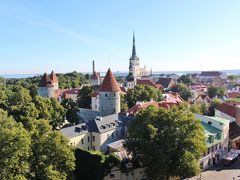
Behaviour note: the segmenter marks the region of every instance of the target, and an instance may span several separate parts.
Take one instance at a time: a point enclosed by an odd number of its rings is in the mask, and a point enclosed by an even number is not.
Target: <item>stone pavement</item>
[[[201,175],[194,177],[188,180],[240,180],[240,160],[239,160],[230,166],[226,167],[221,164],[211,168],[211,169],[208,170],[201,173]]]

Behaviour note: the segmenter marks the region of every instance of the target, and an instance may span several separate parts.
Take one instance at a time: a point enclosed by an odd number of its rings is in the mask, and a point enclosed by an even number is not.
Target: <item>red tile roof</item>
[[[49,75],[46,73],[45,72],[42,78],[39,83],[39,87],[52,87],[53,85],[53,83],[58,83],[58,79],[55,73],[52,71],[50,75]]]
[[[116,92],[121,91],[119,86],[113,74],[110,69],[111,68],[109,68],[105,77],[99,89],[99,91],[114,92]]]
[[[149,102],[145,102],[143,103],[137,104],[128,110],[128,113],[131,114],[137,114],[141,109],[145,109],[150,106],[153,106],[159,108],[164,108],[168,109],[175,105],[176,106],[180,105],[180,102],[179,102],[172,100],[163,100],[165,101],[157,102],[153,101]]]
[[[54,72],[53,70],[50,75],[50,79],[52,83],[58,83],[58,79],[55,73]]]
[[[240,103],[238,102],[233,102],[235,103],[229,102],[225,102],[225,103],[218,105],[216,109],[219,111],[220,111],[234,118],[236,118],[236,106],[239,105],[240,105]]]
[[[92,76],[91,79],[98,79],[100,77],[100,73],[98,73],[95,71],[94,71]]]
[[[140,85],[148,85],[153,87],[157,89],[163,89],[162,85],[160,84],[154,84],[156,83],[149,79],[137,79],[137,84]]]
[[[211,98],[209,96],[203,94],[199,95],[196,99],[196,100],[200,98],[202,98],[202,100],[206,100],[208,102],[212,101],[211,100]]]
[[[225,95],[229,98],[235,98],[240,97],[240,92],[229,92]]]

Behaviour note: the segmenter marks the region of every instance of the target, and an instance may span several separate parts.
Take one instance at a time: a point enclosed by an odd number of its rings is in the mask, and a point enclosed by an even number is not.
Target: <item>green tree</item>
[[[85,86],[79,91],[78,98],[78,106],[81,108],[85,108],[90,109],[91,107],[91,95],[92,95],[94,91],[92,86]]]
[[[128,105],[126,100],[125,95],[121,95],[121,112],[125,113],[125,111],[126,113],[128,109]]]
[[[23,127],[21,123],[19,123],[15,122],[13,118],[9,117],[8,117],[6,112],[0,109],[0,179],[26,179],[27,174],[29,170],[29,164],[28,160],[31,155],[31,151],[30,147],[31,139],[29,134]]]
[[[77,113],[79,110],[79,109],[76,102],[75,102],[71,99],[64,99],[61,104],[66,110],[66,119],[71,123],[78,123],[78,117]]]
[[[76,167],[74,173],[76,179],[93,180],[102,180],[104,176],[111,172],[109,171],[114,167],[118,167],[120,164],[120,160],[115,155],[111,154],[107,155],[103,155],[100,151],[89,151],[81,149],[76,149],[75,151],[76,163]]]
[[[133,158],[140,161],[145,169],[146,174],[149,179],[157,180],[160,179],[166,179],[171,176],[178,176],[184,178],[193,176],[199,173],[200,169],[198,161],[202,156],[206,149],[204,133],[202,125],[189,110],[189,109],[184,106],[174,107],[170,109],[158,109],[154,107],[150,107],[140,112],[130,124],[128,128],[128,135],[125,144],[129,152],[133,153]]]
[[[182,83],[178,83],[177,85],[170,89],[174,92],[176,92],[180,94],[180,96],[184,99],[182,100],[188,101],[189,98],[192,97],[192,94],[190,90],[186,85]]]
[[[44,97],[36,96],[33,101],[36,107],[39,111],[39,114],[38,119],[45,119],[49,121],[50,125],[52,125],[54,129],[55,128],[61,124],[64,120],[65,114],[66,113],[65,110],[58,101],[54,98],[49,99],[49,98]]]
[[[10,107],[12,105],[23,105],[32,101],[32,97],[30,95],[28,90],[20,86],[15,86],[14,88],[13,86],[12,93],[9,97],[9,103]]]
[[[179,78],[179,82],[181,82],[185,84],[188,84],[193,82],[193,81],[190,75],[181,75]]]
[[[218,105],[222,104],[222,101],[220,99],[214,98],[211,102],[209,106],[208,115],[210,116],[214,116],[215,114],[215,110]]]
[[[163,99],[161,91],[160,91],[153,87],[148,85],[138,85],[133,88],[128,90],[127,94],[126,95],[126,100],[129,108],[133,107],[136,103],[138,101],[151,101],[149,100],[161,101]]]
[[[213,86],[209,86],[208,89],[208,95],[210,98],[219,97],[220,97],[220,98],[224,96],[226,92],[226,89],[225,88],[220,86],[216,86],[212,85]]]
[[[192,113],[200,114],[204,115],[208,115],[208,111],[209,107],[207,103],[203,103],[201,104],[195,104],[191,105],[190,110]]]
[[[32,155],[30,159],[31,168],[30,169],[31,175],[31,179],[65,179],[71,174],[74,169],[75,165],[74,161],[75,161],[74,153],[72,148],[68,146],[68,141],[63,137],[59,131],[53,131],[51,126],[44,120],[35,121],[34,126],[31,132],[32,136],[32,144],[31,142]]]
[[[6,86],[5,85],[1,85],[0,83],[0,108],[5,109],[3,110],[7,109],[8,105],[8,96],[6,90]]]
[[[29,93],[32,98],[35,98],[38,94],[38,86],[36,84],[32,84],[29,88],[30,93],[29,91]]]

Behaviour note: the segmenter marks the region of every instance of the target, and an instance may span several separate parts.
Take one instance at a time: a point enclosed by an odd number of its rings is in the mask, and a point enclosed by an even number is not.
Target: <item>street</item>
[[[200,174],[202,175],[199,175],[190,179],[191,180],[226,180],[240,180],[240,160],[238,160],[238,161],[231,165],[232,166],[226,167],[221,164],[220,164],[205,171]]]

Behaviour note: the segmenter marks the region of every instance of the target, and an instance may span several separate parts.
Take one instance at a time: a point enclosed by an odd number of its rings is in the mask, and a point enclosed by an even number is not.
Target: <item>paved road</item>
[[[191,179],[191,180],[195,180],[199,179],[204,180],[240,180],[240,160],[239,160],[232,165],[228,167],[225,167],[221,164],[208,170],[201,173],[201,179],[200,176],[192,178]]]

